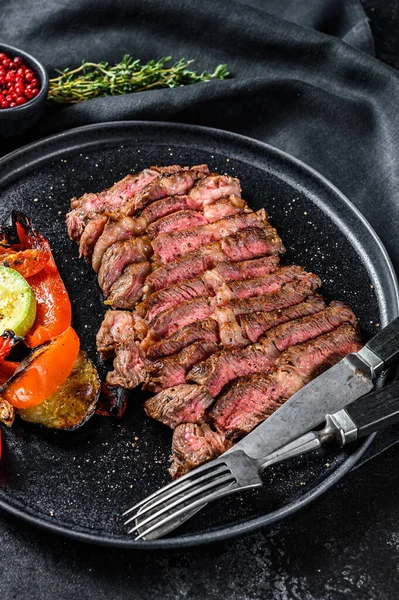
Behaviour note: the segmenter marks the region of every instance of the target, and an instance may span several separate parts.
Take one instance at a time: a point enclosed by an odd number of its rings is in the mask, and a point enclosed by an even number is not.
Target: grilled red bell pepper
[[[29,220],[19,215],[16,224],[18,236],[23,249],[40,250],[48,256],[48,261],[40,271],[33,275],[26,278],[35,296],[37,303],[36,319],[33,326],[26,336],[26,342],[31,347],[35,347],[64,332],[71,325],[71,306],[67,291],[61,278],[54,260],[49,243],[44,236],[34,230]]]
[[[5,358],[10,352],[12,348],[17,342],[21,340],[21,338],[15,335],[13,331],[5,330],[0,337],[0,359]]]

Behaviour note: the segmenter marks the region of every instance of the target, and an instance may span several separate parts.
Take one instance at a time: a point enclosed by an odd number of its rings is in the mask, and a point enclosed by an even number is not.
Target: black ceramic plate
[[[212,170],[233,174],[240,178],[245,198],[253,208],[266,207],[288,250],[284,261],[303,265],[321,276],[324,296],[349,302],[359,318],[365,340],[398,314],[398,295],[395,276],[385,251],[372,229],[345,197],[321,176],[303,164],[270,146],[231,133],[191,126],[162,123],[126,122],[80,128],[49,138],[18,151],[0,161],[0,219],[15,207],[31,216],[36,227],[50,239],[55,257],[73,303],[73,323],[81,338],[82,344],[96,363],[95,337],[105,310],[94,272],[84,261],[78,259],[76,245],[67,239],[65,217],[72,196],[105,188],[125,175],[151,165],[208,163]],[[95,416],[81,429],[72,433],[50,432],[17,422],[10,432],[3,429],[4,457],[0,465],[0,507],[12,514],[69,536],[97,543],[124,547],[163,548],[190,546],[231,537],[273,523],[297,510],[323,493],[350,469],[364,451],[370,440],[341,451],[326,451],[271,468],[265,474],[266,484],[262,490],[220,501],[191,520],[174,537],[152,542],[137,542],[127,535],[120,515],[122,511],[166,483],[171,434],[167,428],[146,417],[142,408],[143,394],[134,390],[125,419],[121,422]]]

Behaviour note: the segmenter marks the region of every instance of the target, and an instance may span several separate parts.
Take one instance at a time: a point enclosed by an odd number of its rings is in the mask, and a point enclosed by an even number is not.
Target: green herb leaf
[[[102,96],[117,95],[154,89],[171,88],[209,81],[213,79],[225,79],[229,74],[226,65],[218,65],[213,72],[206,72],[198,73],[187,68],[193,61],[182,59],[170,66],[166,65],[172,60],[170,56],[161,58],[157,61],[151,60],[145,64],[141,64],[139,60],[135,60],[129,55],[125,55],[120,63],[110,67],[107,62],[94,63],[83,61],[81,66],[73,70],[67,68],[62,71],[56,70],[58,76],[50,79],[48,99],[53,102],[63,104],[77,103],[86,100]]]

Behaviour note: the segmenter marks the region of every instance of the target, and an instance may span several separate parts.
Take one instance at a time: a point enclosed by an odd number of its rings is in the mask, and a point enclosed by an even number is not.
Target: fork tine
[[[130,530],[128,532],[129,535],[148,523],[158,518],[168,511],[173,509],[189,499],[194,498],[201,495],[195,502],[200,502],[202,504],[202,494],[207,491],[223,485],[222,489],[228,487],[228,485],[235,482],[235,477],[229,472],[226,476],[211,482],[206,485],[194,490],[188,494],[173,501],[162,508],[155,513],[149,516]],[[194,505],[190,502],[190,508]],[[176,513],[174,515],[169,515],[173,517]]]
[[[212,492],[201,498],[183,507],[175,512],[171,515],[168,515],[161,520],[151,526],[146,530],[142,532],[137,536],[136,535],[135,541],[142,539],[146,536],[153,532],[167,523],[172,519],[184,515],[186,512],[191,511],[195,508],[208,503],[221,497],[230,493],[228,485],[223,491],[219,490]],[[239,491],[239,488],[235,491]]]
[[[141,505],[140,509],[140,518],[149,511],[153,509],[160,504],[167,502],[175,496],[189,490],[195,486],[208,480],[209,479],[219,476],[226,472],[230,472],[225,465],[221,464],[219,469],[212,470],[197,478],[188,478],[179,486],[175,486],[171,489],[166,486],[159,491],[158,496],[155,500],[155,503],[148,499],[148,504]],[[125,523],[126,525],[136,518],[137,518],[138,514],[136,511]]]
[[[210,463],[197,468],[176,480],[171,482],[134,505],[123,513],[122,516],[125,516],[134,510],[140,507],[155,498],[160,494],[167,491],[172,488],[180,484],[186,480],[196,478],[196,476],[205,471],[215,470],[217,466],[218,467],[225,464],[224,461],[216,459]]]

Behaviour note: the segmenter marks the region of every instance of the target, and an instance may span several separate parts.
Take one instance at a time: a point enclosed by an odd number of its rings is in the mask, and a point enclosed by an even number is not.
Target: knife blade
[[[384,369],[391,365],[399,353],[399,316],[374,337],[359,351],[349,355],[298,391],[269,417],[242,440],[233,446],[228,452],[243,450],[250,458],[260,459],[298,438],[322,422],[326,414],[337,412],[358,398],[364,395],[373,389],[375,376]]]

